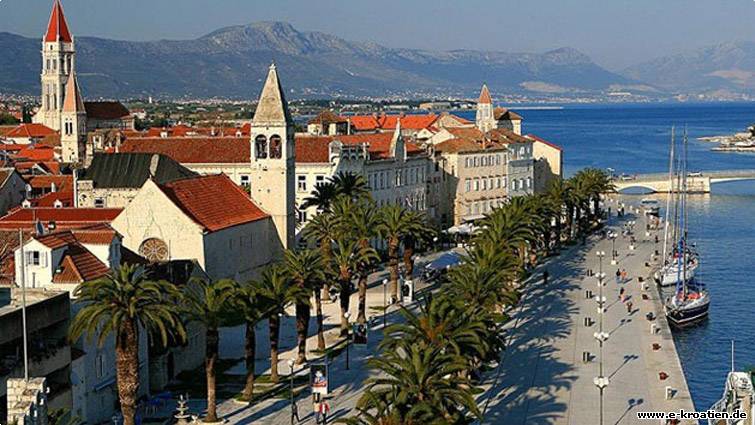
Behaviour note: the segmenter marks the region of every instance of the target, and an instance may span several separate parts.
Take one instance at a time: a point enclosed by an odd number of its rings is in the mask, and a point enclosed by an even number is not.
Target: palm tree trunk
[[[274,384],[279,382],[278,365],[278,346],[280,322],[279,315],[276,313],[271,315],[269,319],[270,358],[271,360],[271,380]]]
[[[208,328],[206,332],[206,357],[205,362],[207,386],[207,413],[204,422],[217,422],[216,405],[216,373],[215,368],[218,355],[219,338],[218,329]]]
[[[255,367],[256,345],[256,333],[255,324],[248,321],[246,322],[245,343],[245,354],[246,376],[245,386],[242,395],[242,399],[250,401],[253,397],[255,380]]]
[[[318,350],[325,350],[324,327],[324,323],[322,309],[322,303],[319,289],[315,289],[314,293],[315,297],[315,305],[317,321],[317,338]]]
[[[360,324],[366,324],[366,303],[367,281],[367,274],[365,270],[364,272],[360,273],[358,281],[359,301],[358,310],[358,315],[357,319]]]
[[[390,281],[390,288],[389,292],[391,293],[391,305],[400,299],[399,295],[398,280],[398,249],[399,241],[395,238],[390,238],[388,246]]]
[[[351,276],[346,273],[342,273],[341,278],[340,287],[341,285],[341,293],[339,297],[341,312],[341,325],[340,336],[345,337],[348,335],[349,327],[349,321],[345,315],[349,310],[350,297],[351,293],[350,289],[351,283]]]
[[[331,261],[331,252],[330,239],[324,237],[320,242],[321,255],[323,260],[323,264],[327,267],[326,268],[330,267]],[[324,283],[322,290],[322,300],[327,301],[331,301],[330,294],[330,284]]]
[[[116,361],[117,385],[124,425],[135,425],[136,404],[139,382],[138,335],[138,330],[135,322],[129,320],[125,320],[116,340]]]
[[[413,270],[414,262],[413,258],[415,250],[415,240],[411,237],[407,237],[404,241],[403,261],[405,270],[405,278],[411,280],[413,275]]]
[[[298,352],[296,362],[297,365],[303,364],[306,360],[306,342],[308,334],[308,330],[310,314],[310,307],[308,302],[301,303],[296,303],[296,316],[297,344]]]

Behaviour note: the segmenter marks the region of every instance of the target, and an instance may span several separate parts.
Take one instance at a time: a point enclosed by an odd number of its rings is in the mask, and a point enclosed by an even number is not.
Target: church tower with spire
[[[479,130],[483,132],[486,132],[497,127],[495,117],[494,119],[493,103],[487,85],[483,84],[477,104],[476,117],[476,125]]]
[[[294,123],[288,108],[275,64],[272,64],[269,69],[251,125],[251,159],[252,165],[251,188],[251,197],[262,209],[272,216],[282,248],[293,247],[295,232],[295,168]]]
[[[86,132],[87,127],[86,120],[87,118],[75,73],[76,72],[72,71],[65,86],[66,89],[64,101],[61,113],[61,142],[62,158],[64,162],[74,163],[85,160]]]
[[[42,40],[41,104],[40,109],[34,117],[34,122],[43,124],[55,130],[61,130],[62,123],[61,118],[66,90],[66,85],[75,65],[75,52],[74,41],[68,27],[60,0],[54,0],[53,6],[48,24],[47,30]]]

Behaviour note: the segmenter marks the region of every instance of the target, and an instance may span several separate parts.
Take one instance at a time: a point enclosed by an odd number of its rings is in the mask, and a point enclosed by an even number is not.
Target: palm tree
[[[337,193],[340,195],[344,195],[353,200],[368,198],[370,197],[370,189],[366,180],[362,175],[351,172],[339,172],[331,178],[331,182],[335,185]]]
[[[357,403],[357,409],[360,413],[374,411],[381,415],[390,414],[386,419],[390,424],[453,423],[466,423],[470,414],[479,419],[481,415],[473,396],[473,387],[468,378],[462,376],[466,366],[464,359],[440,349],[405,341],[399,349],[386,351],[380,356],[367,360],[370,368],[380,372],[378,376],[369,378],[364,382],[369,386]],[[358,417],[352,419],[353,423],[360,423]]]
[[[409,211],[408,225],[402,239],[404,247],[403,256],[405,275],[410,279],[412,278],[414,269],[414,255],[416,246],[418,242],[430,240],[435,233],[429,223],[427,216],[424,212],[414,211]]]
[[[350,298],[352,291],[352,277],[361,265],[371,263],[379,258],[375,250],[371,246],[363,247],[358,240],[350,239],[338,239],[334,247],[333,256],[334,267],[337,271],[337,281],[339,290],[339,294],[341,313],[341,336],[348,336],[349,322],[345,315],[349,310]]]
[[[490,249],[507,249],[519,256],[522,266],[524,265],[527,246],[537,241],[536,223],[526,197],[517,197],[510,200],[507,204],[495,209],[482,220],[479,226],[486,230],[478,233],[473,237],[473,245],[478,246],[484,246]]]
[[[381,237],[386,240],[388,248],[389,265],[390,275],[390,283],[391,303],[394,303],[400,299],[399,294],[398,282],[399,274],[399,251],[402,241],[409,235],[415,235],[420,232],[416,227],[417,221],[411,212],[397,204],[388,204],[380,209],[381,219],[380,223],[376,228]]]
[[[169,336],[183,340],[187,336],[176,305],[181,299],[180,291],[173,284],[163,281],[156,282],[146,279],[143,268],[124,264],[119,268],[114,270],[105,278],[80,284],[74,292],[75,303],[83,305],[74,318],[69,329],[69,339],[75,341],[85,334],[90,338],[97,334],[100,347],[109,335],[115,335],[117,385],[124,425],[134,425],[139,381],[139,329],[143,328],[152,335],[159,336],[163,345],[167,345]]]
[[[300,208],[305,209],[315,206],[318,211],[324,212],[329,211],[331,204],[338,194],[338,189],[333,182],[322,182],[315,185],[315,189],[310,194],[307,198],[305,198]]]
[[[228,324],[230,318],[229,313],[237,300],[239,287],[237,283],[231,280],[220,280],[196,279],[191,280],[184,290],[184,296],[183,311],[189,321],[200,323],[205,327],[206,340],[205,357],[205,362],[207,389],[207,412],[205,422],[217,422],[216,403],[216,366],[219,350],[219,328]]]
[[[269,316],[269,308],[264,299],[258,295],[256,286],[250,282],[241,287],[238,293],[237,302],[244,316],[245,326],[245,358],[246,374],[245,385],[241,397],[244,400],[251,400],[254,394],[255,376],[256,338],[256,325]]]
[[[321,213],[308,222],[304,228],[302,234],[305,239],[312,239],[316,240],[320,251],[323,264],[323,270],[326,278],[321,293],[324,300],[330,300],[329,286],[327,282],[335,278],[336,274],[332,267],[332,251],[333,243],[339,233],[339,225],[338,221],[334,215],[329,213]],[[320,297],[316,297],[316,309],[321,310]]]
[[[371,248],[370,240],[378,236],[376,229],[380,222],[380,218],[375,205],[371,200],[362,200],[354,202],[349,199],[345,199],[336,202],[333,207],[333,213],[338,218],[341,232],[348,234],[355,238],[360,250],[365,252]],[[366,297],[368,276],[373,266],[375,257],[369,256],[367,262],[357,264],[356,270],[359,299],[357,321],[362,324],[366,324]]]
[[[275,383],[279,382],[278,363],[278,349],[280,326],[280,318],[285,312],[285,310],[290,304],[300,302],[308,298],[307,293],[294,283],[288,276],[283,266],[279,264],[274,264],[265,268],[260,279],[254,282],[257,293],[261,300],[269,306],[267,310],[268,314],[270,346],[271,372],[271,381]]]
[[[550,198],[555,210],[555,227],[554,232],[556,236],[556,248],[560,247],[562,234],[563,212],[564,209],[569,210],[568,204],[570,199],[569,192],[571,189],[569,184],[559,177],[558,179],[551,181],[547,189],[546,194]]]
[[[286,250],[284,261],[286,272],[296,285],[307,294],[316,293],[325,279],[325,275],[322,269],[322,260],[319,252],[312,250],[304,250],[300,251]],[[298,352],[296,364],[301,364],[306,362],[306,342],[309,325],[310,311],[309,295],[296,301],[296,319]],[[318,336],[322,329],[322,311],[320,310],[317,317],[318,325]]]

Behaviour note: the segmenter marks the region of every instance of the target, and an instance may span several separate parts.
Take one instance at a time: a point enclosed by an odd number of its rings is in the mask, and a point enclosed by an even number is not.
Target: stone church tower
[[[251,157],[252,165],[251,188],[251,197],[264,211],[271,215],[283,248],[293,247],[295,232],[295,168],[294,123],[291,117],[275,65],[271,64],[251,125]]]
[[[61,115],[64,103],[65,87],[74,68],[75,54],[74,42],[68,27],[60,0],[55,0],[53,6],[47,30],[42,40],[41,106],[34,118],[33,122],[43,124],[55,130],[61,130]]]
[[[483,84],[477,105],[476,118],[476,126],[480,131],[485,132],[496,128],[497,124],[494,115],[492,98],[491,97],[487,85]]]
[[[69,163],[75,163],[84,159],[87,134],[86,113],[76,77],[75,72],[72,71],[66,84],[65,97],[61,114],[62,129],[61,130],[61,138],[62,160]]]

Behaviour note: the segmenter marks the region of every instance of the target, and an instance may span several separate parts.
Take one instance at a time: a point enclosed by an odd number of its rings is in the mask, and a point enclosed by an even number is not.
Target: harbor
[[[511,320],[511,351],[505,356],[503,368],[506,372],[494,388],[488,390],[492,395],[485,423],[530,424],[632,424],[649,422],[638,419],[637,412],[656,412],[693,411],[694,407],[672,334],[664,315],[663,298],[651,278],[659,265],[654,252],[660,249],[655,238],[661,230],[645,231],[649,220],[639,209],[639,198],[619,196],[608,199],[606,206],[612,213],[604,232],[589,238],[584,245],[572,246],[553,262],[542,265],[538,272],[548,271],[548,282],[533,283],[522,304]],[[601,328],[596,297],[600,296],[599,276],[605,273],[603,292],[606,310]],[[601,376],[608,378],[602,396],[595,379]],[[621,202],[626,204],[626,214],[620,217],[615,216]],[[617,284],[616,270],[624,270],[628,275]],[[601,352],[596,334],[607,334]],[[612,259],[612,250],[618,254]]]

